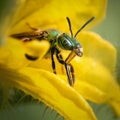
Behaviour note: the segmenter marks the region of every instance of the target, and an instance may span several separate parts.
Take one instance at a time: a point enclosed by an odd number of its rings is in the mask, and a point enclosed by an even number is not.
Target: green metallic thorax
[[[45,31],[48,33],[48,41],[51,41],[49,42],[56,40],[57,36],[61,33],[58,31],[53,29],[49,29]]]

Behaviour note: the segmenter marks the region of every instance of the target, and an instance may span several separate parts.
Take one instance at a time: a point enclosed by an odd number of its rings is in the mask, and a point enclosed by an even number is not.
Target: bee
[[[71,23],[70,19],[67,16],[66,18],[68,23],[69,29],[71,35],[65,34],[67,33],[62,33],[57,30],[53,29],[39,30],[41,29],[34,28],[29,25],[29,27],[33,30],[30,32],[24,32],[16,34],[9,35],[12,37],[20,40],[27,41],[35,40],[35,39],[39,41],[41,40],[45,40],[49,41],[50,45],[50,53],[52,64],[52,68],[54,73],[56,74],[56,68],[54,58],[54,54],[55,54],[57,59],[60,64],[64,65],[66,72],[68,80],[70,86],[73,86],[75,82],[74,68],[73,67],[71,63],[70,63],[72,59],[76,56],[82,57],[83,55],[83,49],[81,45],[77,39],[76,38],[79,32],[89,23],[95,18],[93,17],[92,17],[79,29],[78,30],[75,34],[76,35],[73,35]],[[61,49],[71,51],[65,60],[63,58],[61,54]],[[30,54],[25,53],[25,57],[29,60],[33,60],[33,61],[38,59],[38,57],[29,55]]]

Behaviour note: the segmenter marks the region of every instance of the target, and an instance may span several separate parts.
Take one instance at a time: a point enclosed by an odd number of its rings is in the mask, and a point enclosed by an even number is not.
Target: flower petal
[[[84,51],[84,56],[90,57],[91,58],[103,64],[104,65],[113,73],[115,69],[116,61],[116,49],[113,47],[114,46],[102,38],[97,34],[92,32],[81,32],[79,38],[79,40],[83,47]]]
[[[75,89],[81,93],[85,98],[93,101],[99,103],[105,103],[112,104],[113,101],[115,103],[119,103],[120,101],[120,93],[119,95],[120,90],[119,86],[115,79],[107,68],[100,63],[95,60],[91,58],[86,57],[82,57],[84,58],[74,60],[74,62],[73,64],[76,71],[77,68],[76,75],[77,79],[75,85]],[[116,110],[116,106],[112,106],[115,107]],[[89,87],[88,88],[88,89],[85,88]],[[82,89],[81,87],[82,85]],[[86,93],[87,91],[87,95]],[[116,104],[118,105],[120,104]],[[82,81],[84,82],[81,82]]]
[[[120,99],[117,101],[116,99],[115,101],[113,100],[112,99],[109,103],[113,108],[118,116],[120,116]]]
[[[14,87],[20,88],[22,90],[36,98],[41,100],[48,105],[52,107],[65,116],[66,119],[73,120],[78,120],[82,118],[82,119],[87,120],[96,120],[96,119],[91,108],[90,107],[80,94],[77,93],[73,88],[68,85],[62,80],[55,75],[40,69],[26,68],[21,69],[19,73],[18,74],[15,70],[7,68],[6,66],[2,65],[0,69],[0,78],[4,78],[4,84],[11,85]],[[5,77],[3,76],[7,74],[7,76]]]
[[[4,46],[0,47],[0,62],[5,64],[10,67],[15,69],[16,67],[17,69],[25,66],[26,66],[32,62],[29,59],[28,61],[26,57],[25,59],[25,53],[27,53],[34,56],[39,56],[37,57],[41,58],[46,54],[48,50],[50,45],[49,44],[47,41],[34,41],[29,43],[28,41],[28,43],[20,44],[20,42],[15,40],[11,38],[9,38],[9,40]]]
[[[84,57],[80,59],[75,59],[77,60],[73,62],[74,66],[76,66],[77,71],[79,71],[80,72],[76,74],[77,78],[79,76],[78,84],[76,81],[75,87],[76,85],[75,89],[81,93],[85,98],[93,101],[97,103],[107,103],[111,105],[115,110],[118,116],[119,114],[120,116],[120,112],[118,109],[120,106],[119,101],[120,103],[120,94],[119,96],[120,89],[118,84],[113,76],[113,73],[115,69],[116,61],[116,49],[108,42],[102,39],[101,37],[94,33],[90,32],[81,32],[80,36],[79,36],[81,44],[83,45],[84,53]]]
[[[68,27],[65,19],[67,16],[70,17],[70,18],[74,24],[74,26],[77,26],[77,28],[81,26],[89,19],[94,16],[95,18],[94,22],[91,23],[89,27],[94,25],[98,23],[104,16],[106,8],[106,0],[83,0],[78,0],[72,1],[74,0],[69,0],[69,2],[64,0],[58,1],[60,0],[49,0],[45,1],[39,0],[34,1],[30,0],[29,1],[25,0],[22,2],[20,7],[16,13],[15,17],[13,19],[13,24],[10,33],[16,33],[16,31],[20,32],[24,30],[24,31],[29,29],[27,25],[25,26],[26,23],[28,23],[32,26],[38,28],[38,27],[43,28],[55,28],[63,30],[63,29],[68,31]],[[62,26],[66,26],[66,28],[64,27]]]
[[[108,69],[98,62],[93,59],[86,57],[85,57],[80,60],[77,59],[76,62],[74,59],[74,68],[77,69],[76,74],[77,78],[95,86],[102,91],[106,93],[107,93],[108,98],[109,97],[113,97],[116,98],[119,96],[115,96],[119,93],[119,86],[112,75],[111,74]]]

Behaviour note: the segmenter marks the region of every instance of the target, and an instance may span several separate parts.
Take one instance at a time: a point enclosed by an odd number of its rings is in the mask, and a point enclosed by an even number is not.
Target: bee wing
[[[30,34],[27,32],[22,32],[24,33],[12,34],[9,36],[17,39],[18,39],[31,38]]]
[[[11,37],[24,42],[28,42],[34,39],[28,34],[30,33],[25,32],[24,33],[12,34],[9,36]]]
[[[26,41],[24,42],[29,41],[30,41],[34,39],[40,40],[44,40],[48,39],[49,34],[48,33],[47,31],[35,31],[31,32],[24,32],[16,34],[11,34],[10,37],[17,38],[15,39]]]

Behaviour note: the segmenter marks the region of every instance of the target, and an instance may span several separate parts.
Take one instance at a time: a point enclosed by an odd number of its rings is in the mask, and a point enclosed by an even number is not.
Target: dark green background
[[[108,0],[107,14],[105,20],[100,24],[94,28],[92,30],[98,33],[104,38],[108,40],[116,47],[117,51],[117,62],[116,69],[115,73],[118,81],[120,82],[120,44],[120,0]],[[63,120],[63,118],[60,118],[58,114],[54,111],[45,106],[41,103],[36,103],[32,102],[29,104],[19,104],[19,105],[15,107],[11,107],[10,105],[9,109],[3,110],[1,110],[0,115],[0,120]],[[93,108],[98,118],[98,120],[120,120],[120,118],[117,118],[114,113],[112,109],[110,109],[110,107],[106,105],[96,105],[92,103],[89,104],[93,107]],[[12,3],[8,0],[10,2],[5,2],[2,0],[0,2],[0,15],[1,15],[2,11],[2,10],[7,4],[11,4]],[[6,10],[6,15],[9,11]],[[0,20],[3,18],[0,16]],[[74,110],[73,112],[75,112]],[[81,118],[80,120],[82,120]]]

